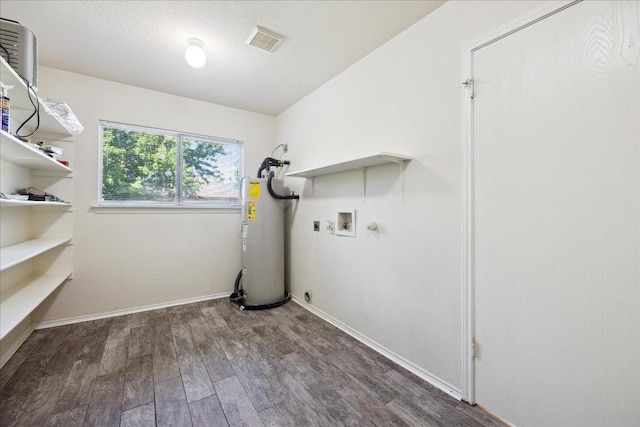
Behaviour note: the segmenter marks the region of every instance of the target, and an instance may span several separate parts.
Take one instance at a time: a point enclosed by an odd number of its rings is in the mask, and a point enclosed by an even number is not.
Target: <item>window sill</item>
[[[100,205],[91,207],[92,212],[98,214],[202,214],[239,214],[241,211],[241,206],[221,206],[207,205],[203,206],[181,205],[157,205],[153,206],[147,205]]]

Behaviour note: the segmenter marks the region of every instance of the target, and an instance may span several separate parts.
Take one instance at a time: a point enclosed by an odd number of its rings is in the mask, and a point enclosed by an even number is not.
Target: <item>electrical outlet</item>
[[[283,144],[283,153],[288,153],[288,144]]]
[[[318,221],[313,221],[313,231],[318,232],[320,231],[320,222]]]

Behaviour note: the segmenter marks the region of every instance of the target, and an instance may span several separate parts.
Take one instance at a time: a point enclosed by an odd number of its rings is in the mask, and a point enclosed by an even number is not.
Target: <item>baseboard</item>
[[[175,306],[203,301],[228,297],[231,293],[229,292],[215,294],[173,301],[168,302],[137,307],[96,314],[86,315],[62,319],[42,322],[34,325],[34,329],[43,329],[72,324],[101,319],[136,313]]]
[[[454,387],[436,376],[424,370],[406,359],[387,349],[383,346],[363,335],[345,324],[299,298],[292,294],[292,300],[299,305],[366,345],[375,351],[406,369],[432,385],[458,400],[462,400],[462,392],[458,388]]]
[[[508,427],[517,427],[516,425],[508,421],[501,416],[495,413],[480,405],[475,405],[476,409],[477,408],[481,411],[486,413],[489,417],[493,417],[499,420],[503,423]]]
[[[20,347],[27,339],[34,330],[35,328],[31,325],[17,338],[5,353],[1,355],[0,362],[0,368],[2,368],[16,352]]]

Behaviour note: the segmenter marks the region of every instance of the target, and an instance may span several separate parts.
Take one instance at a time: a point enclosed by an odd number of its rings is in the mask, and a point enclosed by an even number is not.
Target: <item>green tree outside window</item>
[[[101,201],[109,203],[118,202],[171,203],[237,203],[239,198],[240,155],[241,145],[238,141],[234,141],[208,137],[204,137],[103,122],[101,127],[102,133],[102,170]]]

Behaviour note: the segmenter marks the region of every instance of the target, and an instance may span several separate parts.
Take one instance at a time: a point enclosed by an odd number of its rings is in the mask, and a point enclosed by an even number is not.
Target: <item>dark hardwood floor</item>
[[[496,426],[502,424],[482,411],[454,399],[292,302],[272,310],[239,312],[225,300],[221,299],[35,331],[0,371],[0,426],[7,426],[275,426],[404,426]]]

